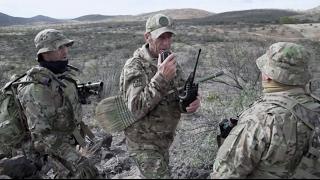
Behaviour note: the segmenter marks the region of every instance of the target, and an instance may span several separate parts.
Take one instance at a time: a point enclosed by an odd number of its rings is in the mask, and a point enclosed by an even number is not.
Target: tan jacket
[[[133,143],[129,143],[129,145],[132,149],[153,148],[168,149],[172,142],[177,124],[178,124],[181,114],[179,107],[179,102],[176,89],[184,85],[183,75],[180,66],[177,64],[177,74],[173,81],[171,82],[166,81],[162,75],[157,72],[157,58],[152,58],[148,50],[148,44],[142,45],[142,47],[135,51],[133,58],[129,59],[124,66],[120,79],[120,90],[129,108],[132,112],[139,120],[134,124],[126,129],[125,132],[127,139]]]

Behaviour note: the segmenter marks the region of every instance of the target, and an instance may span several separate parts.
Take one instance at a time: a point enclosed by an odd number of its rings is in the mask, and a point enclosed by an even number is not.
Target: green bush
[[[279,19],[280,23],[281,24],[296,24],[297,22],[297,20],[293,18],[286,16],[282,17],[280,17],[280,21]]]

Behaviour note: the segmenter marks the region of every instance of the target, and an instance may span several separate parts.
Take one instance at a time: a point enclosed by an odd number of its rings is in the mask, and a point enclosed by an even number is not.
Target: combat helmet
[[[64,45],[68,46],[72,46],[74,42],[73,40],[69,39],[65,36],[63,34],[61,31],[53,29],[47,29],[40,31],[36,36],[34,40],[35,45],[38,51],[37,54],[38,55],[45,52],[53,51],[58,50],[60,46]]]
[[[308,66],[310,59],[310,53],[302,46],[294,43],[288,42],[279,42],[271,45],[264,55],[263,55],[257,59],[256,63],[259,69],[264,73],[275,81],[287,85],[304,85],[311,79],[311,75],[309,71]]]

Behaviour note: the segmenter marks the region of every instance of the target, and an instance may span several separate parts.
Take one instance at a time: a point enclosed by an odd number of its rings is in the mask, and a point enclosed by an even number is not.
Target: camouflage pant
[[[148,179],[166,179],[170,178],[170,173],[168,165],[168,155],[166,155],[162,154],[155,150],[142,150],[140,151],[136,151],[132,153],[130,153],[130,157],[134,160],[138,167],[140,171],[141,175]]]

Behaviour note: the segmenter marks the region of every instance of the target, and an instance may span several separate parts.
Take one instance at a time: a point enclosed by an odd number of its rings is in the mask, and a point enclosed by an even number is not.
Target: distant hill
[[[161,13],[169,16],[173,18],[174,19],[187,19],[202,18],[214,14],[207,11],[196,9],[187,8],[185,9],[170,9],[153,12],[140,14],[138,15],[118,15],[114,16],[100,15],[99,14],[95,15],[90,15],[82,16],[74,19],[72,20],[83,21],[143,21],[147,20],[148,17],[154,14]]]
[[[116,17],[117,16],[109,16],[97,14],[91,14],[93,15],[88,15],[82,16],[74,19],[72,20],[81,21],[99,21],[108,19]]]
[[[215,14],[204,10],[203,10],[188,8],[184,8],[186,9],[170,9],[164,10],[148,13],[138,15],[136,16],[142,20],[145,20],[150,16],[154,14],[161,13],[169,16],[173,18],[174,19],[193,19],[206,17]]]
[[[56,19],[49,17],[41,15],[37,15],[39,16],[35,16],[31,18],[28,18],[27,22],[30,23],[44,22],[49,23],[59,23],[64,22],[64,20]]]
[[[49,17],[40,15],[30,18],[14,17],[1,13],[0,14],[0,26],[17,25],[22,25],[40,23],[57,23],[80,22],[102,22],[115,21],[120,22],[127,21],[144,21],[150,16],[157,13],[162,13],[170,16],[174,19],[176,19],[186,23],[204,25],[209,24],[224,24],[247,23],[279,23],[281,17],[288,17],[292,18],[297,22],[315,22],[320,21],[320,6],[317,7],[304,12],[300,12],[287,10],[275,9],[259,9],[239,11],[233,11],[216,14],[214,13],[202,10],[189,8],[181,9],[169,9],[153,12],[135,15],[117,15],[113,16],[107,15],[94,14],[82,16],[74,19],[64,20],[56,19]]]
[[[3,13],[0,13],[0,26],[6,26],[11,25],[24,23],[25,22],[27,18],[14,17],[7,15]]]
[[[18,25],[32,24],[37,23],[60,23],[65,21],[63,20],[61,20],[52,18],[45,16],[40,15],[32,17],[33,18],[28,18],[16,17],[10,16],[3,13],[0,13],[0,26]]]
[[[297,15],[301,13],[294,11],[275,9],[255,9],[253,10],[233,11],[216,14],[202,18],[194,20],[188,20],[185,22],[192,22],[190,21],[200,24],[224,24],[245,23],[278,23],[281,17]]]
[[[113,16],[96,14],[87,15],[72,19],[71,20],[72,22],[76,21],[81,22],[87,21],[86,22],[109,21],[145,21],[150,15],[158,13],[162,13],[170,16],[174,19],[185,19],[202,18],[214,14],[203,10],[187,8],[185,9],[172,9],[164,10],[136,15],[117,15]],[[17,25],[21,25],[39,23],[61,23],[71,21],[69,20],[64,20],[56,19],[41,15],[30,18],[13,17],[2,13],[0,13],[0,26]]]
[[[320,13],[320,6],[317,6],[317,7],[310,9],[309,9],[303,12],[310,14],[316,14]]]
[[[303,23],[319,23],[320,21],[320,6],[304,11],[303,10],[303,14],[292,17],[293,19],[294,17],[295,21],[297,21]]]

